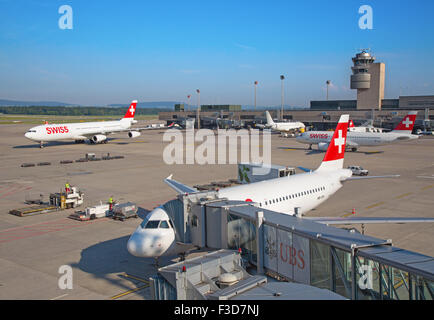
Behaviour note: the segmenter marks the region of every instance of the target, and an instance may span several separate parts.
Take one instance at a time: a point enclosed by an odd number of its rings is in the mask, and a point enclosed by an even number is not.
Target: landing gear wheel
[[[356,152],[357,150],[357,148],[351,148],[352,153],[353,152]]]

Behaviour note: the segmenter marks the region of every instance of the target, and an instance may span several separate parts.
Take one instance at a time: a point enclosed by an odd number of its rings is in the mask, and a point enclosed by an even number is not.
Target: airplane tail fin
[[[349,127],[351,128],[355,127],[354,122],[353,124],[353,120],[349,120]]]
[[[124,117],[124,119],[133,119],[135,115],[137,103],[137,100],[133,100],[135,101],[132,101]]]
[[[335,130],[332,138],[330,142],[324,158],[321,164],[316,171],[324,171],[342,169],[343,165],[346,142],[349,120],[349,115],[345,114],[340,117],[339,121]]]
[[[274,125],[274,122],[269,112],[267,110],[266,113],[267,125]]]
[[[401,133],[411,134],[414,126],[417,114],[418,111],[410,111],[407,116],[406,115],[392,132]]]

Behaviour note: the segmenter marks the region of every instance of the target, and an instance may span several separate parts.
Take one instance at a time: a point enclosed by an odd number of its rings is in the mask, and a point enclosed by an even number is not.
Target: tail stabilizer
[[[406,115],[392,132],[399,133],[411,134],[414,126],[417,114],[418,111],[410,111],[407,116]]]
[[[353,124],[353,120],[349,120],[349,127],[351,128],[355,127],[354,122]]]
[[[324,158],[321,164],[316,171],[325,171],[341,169],[343,168],[343,164],[345,151],[347,134],[349,121],[349,115],[344,113],[340,118],[331,140],[328,147]]]
[[[267,125],[271,126],[275,124],[269,112],[267,110],[266,113]]]
[[[133,119],[135,115],[137,103],[138,102],[137,100],[133,100],[130,105],[124,117],[124,119]]]

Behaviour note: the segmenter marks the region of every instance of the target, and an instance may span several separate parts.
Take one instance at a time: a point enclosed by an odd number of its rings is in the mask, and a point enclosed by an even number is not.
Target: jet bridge
[[[384,240],[360,234],[351,230],[341,229],[310,219],[288,215],[256,207],[247,202],[218,199],[215,192],[198,193],[179,195],[175,202],[164,205],[170,216],[174,220],[178,239],[201,248],[241,250],[243,258],[256,268],[259,275],[265,274],[281,280],[299,283],[329,290],[349,299],[388,299],[411,300],[434,300],[434,258],[392,246],[392,240]]]

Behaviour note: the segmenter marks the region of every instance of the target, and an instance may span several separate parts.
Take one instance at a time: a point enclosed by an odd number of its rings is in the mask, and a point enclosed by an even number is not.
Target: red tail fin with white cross
[[[414,126],[417,114],[417,111],[410,111],[407,116],[406,115],[392,132],[400,133],[411,134]]]
[[[133,100],[135,101],[132,101],[124,117],[125,118],[129,118],[133,119],[135,115],[137,103],[137,100]]]
[[[349,120],[349,114],[341,115],[338,123],[323,160],[317,171],[333,170],[342,169],[343,165],[346,142]]]

